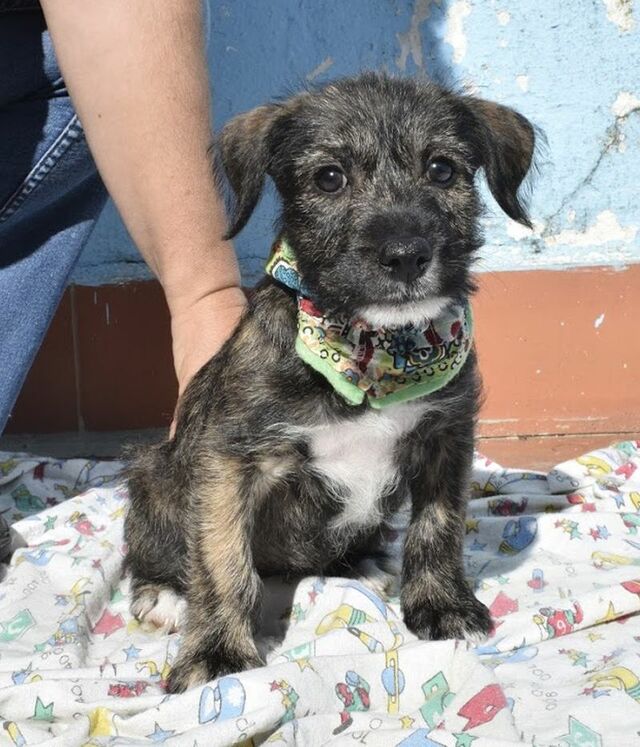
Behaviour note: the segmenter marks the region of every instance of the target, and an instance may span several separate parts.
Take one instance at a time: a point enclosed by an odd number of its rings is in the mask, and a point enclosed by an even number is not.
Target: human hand
[[[235,329],[247,305],[247,298],[240,287],[234,286],[211,292],[181,307],[172,309],[171,320],[174,365],[179,387],[178,396],[180,398],[192,378],[211,357],[216,354]],[[171,438],[175,431],[175,415],[170,431]]]

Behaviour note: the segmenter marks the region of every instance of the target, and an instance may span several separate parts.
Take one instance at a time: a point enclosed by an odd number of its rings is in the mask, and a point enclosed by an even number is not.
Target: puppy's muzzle
[[[394,239],[384,243],[379,254],[379,263],[389,274],[393,279],[409,284],[424,274],[432,259],[433,252],[428,241],[421,237],[410,237],[405,239]]]

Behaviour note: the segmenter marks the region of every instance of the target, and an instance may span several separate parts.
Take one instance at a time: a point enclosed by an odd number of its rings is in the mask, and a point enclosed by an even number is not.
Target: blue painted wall
[[[212,0],[209,11],[210,49],[216,128],[234,115],[310,80],[318,82],[372,67],[402,74],[437,77],[518,109],[546,132],[548,146],[531,204],[536,228],[531,234],[508,220],[487,196],[487,243],[478,270],[526,269],[640,262],[640,8],[637,0],[388,0]],[[75,281],[96,284],[150,276],[110,204],[105,211],[77,268]],[[247,284],[259,276],[272,233],[273,197],[268,194],[236,244]]]

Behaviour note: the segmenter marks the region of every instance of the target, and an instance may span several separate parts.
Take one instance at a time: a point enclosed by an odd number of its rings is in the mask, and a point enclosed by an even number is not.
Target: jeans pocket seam
[[[80,140],[84,133],[80,121],[75,113],[65,127],[33,167],[21,183],[0,208],[0,223],[9,219],[38,187],[51,172],[71,145]]]

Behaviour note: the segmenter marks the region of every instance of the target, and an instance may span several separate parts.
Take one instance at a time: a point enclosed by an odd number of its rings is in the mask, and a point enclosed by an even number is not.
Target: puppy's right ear
[[[265,178],[270,166],[271,155],[270,134],[275,123],[283,111],[283,106],[276,104],[258,107],[233,119],[224,127],[219,140],[219,151],[225,172],[235,194],[235,204],[230,228],[225,238],[232,238],[242,230],[252,213],[261,195]]]

